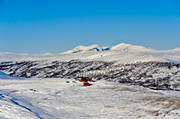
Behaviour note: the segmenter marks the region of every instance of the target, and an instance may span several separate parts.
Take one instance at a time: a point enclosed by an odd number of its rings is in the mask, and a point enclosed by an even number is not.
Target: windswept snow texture
[[[93,86],[87,87],[81,87],[82,84],[72,79],[54,79],[46,79],[12,80],[0,80],[0,118],[3,119],[126,119],[124,118],[131,119],[179,119],[180,113],[180,99],[180,92],[172,91],[158,91],[135,86],[121,85],[103,80],[97,81],[93,83]]]
[[[102,80],[102,79],[116,82],[129,84],[134,85],[138,85],[146,87],[153,89],[162,90],[180,90],[180,64],[176,64],[167,62],[149,62],[130,64],[116,64],[112,62],[92,61],[84,62],[76,60],[72,60],[72,61],[65,62],[53,61],[34,61],[12,62],[4,62],[0,63],[0,70],[1,70],[7,73],[12,76],[20,77],[33,78],[31,77],[40,78],[74,78],[80,76],[87,76],[93,78],[97,80]]]

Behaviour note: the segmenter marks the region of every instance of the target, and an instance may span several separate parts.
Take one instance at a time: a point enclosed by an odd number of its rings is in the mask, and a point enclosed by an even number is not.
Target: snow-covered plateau
[[[169,50],[158,50],[122,43],[112,47],[102,47],[98,45],[86,46],[78,46],[71,50],[61,53],[54,54],[48,53],[36,55],[20,54],[5,52],[0,52],[0,119],[137,119],[179,119],[180,115],[180,48]],[[83,87],[82,84],[74,79],[79,76],[82,77],[89,77],[96,81],[89,87]]]

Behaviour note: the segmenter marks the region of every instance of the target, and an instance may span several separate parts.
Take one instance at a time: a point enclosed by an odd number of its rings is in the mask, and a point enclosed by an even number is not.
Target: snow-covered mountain
[[[155,50],[147,48],[146,48],[142,46],[138,46],[124,43],[123,43],[116,45],[110,48],[112,50],[118,51],[131,52],[145,52],[150,51],[148,52],[153,51]]]
[[[130,52],[134,53],[143,52],[149,53],[148,52],[174,52],[174,53],[176,52],[180,53],[180,48],[177,48],[169,50],[158,50],[150,48],[145,48],[147,47],[139,46],[125,43],[122,43],[118,44],[114,46],[104,47],[106,46],[100,46],[96,44],[89,46],[78,46],[71,50],[66,51],[62,53],[59,54],[67,54],[78,53],[82,53],[86,52],[86,53],[90,51],[98,52],[103,51],[101,52],[106,51],[111,51],[126,52],[126,53]]]
[[[11,53],[0,53],[0,62],[5,61],[40,61],[44,60],[53,61],[67,61],[74,60],[93,61],[104,61],[109,62],[114,61],[122,64],[127,63],[146,62],[152,61],[171,62],[180,63],[180,48],[178,48],[170,50],[158,50],[142,47],[144,46],[139,46],[128,44],[122,43],[115,46],[109,47],[102,47],[98,45],[84,46],[78,46],[71,50],[57,54],[47,53],[36,55],[21,54]]]
[[[70,50],[67,51],[59,54],[67,54],[76,53],[80,53],[84,52],[91,51],[99,52],[109,50],[109,47],[102,47],[96,44],[89,46],[78,46],[71,50]]]
[[[71,57],[71,59],[85,60],[85,61],[89,60],[112,61],[116,61],[120,63],[126,63],[145,62],[152,61],[171,62],[180,63],[180,48],[178,48],[170,50],[157,50],[140,46],[133,45],[131,44],[122,43],[111,47],[100,47],[99,45],[85,46],[79,46],[73,49],[66,52],[61,53],[61,54],[65,54],[67,55],[63,58],[68,57],[72,56]]]
[[[155,51],[152,49],[146,48],[142,46],[137,46],[129,44],[123,43],[110,47],[102,47],[96,44],[89,46],[78,46],[71,50],[70,50],[67,51],[59,54],[67,54],[76,53],[80,53],[90,51],[100,52],[100,51],[104,52],[102,51],[114,51],[129,52],[140,52],[151,51]]]
[[[85,61],[89,60],[112,61],[116,61],[120,63],[126,63],[145,62],[151,61],[172,62],[179,63],[180,61],[180,48],[178,48],[170,50],[157,50],[140,46],[133,45],[131,44],[122,43],[111,47],[100,47],[99,45],[85,46],[79,46],[73,49],[66,52],[60,54],[66,54],[66,56],[71,56],[71,59],[85,60]]]

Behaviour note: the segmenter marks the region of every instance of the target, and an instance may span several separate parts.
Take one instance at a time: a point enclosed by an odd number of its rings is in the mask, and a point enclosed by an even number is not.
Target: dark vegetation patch
[[[142,86],[157,90],[180,90],[180,64],[178,64],[167,62],[146,62],[130,64],[124,64],[114,65],[114,62],[93,61],[89,61],[85,62],[77,60],[72,60],[70,61],[51,61],[53,62],[47,61],[34,61],[12,62],[1,62],[0,65],[0,70],[5,72],[12,76],[21,77],[32,78],[30,77],[43,78],[75,78],[81,76],[89,77],[98,80],[102,80],[102,79],[116,82]]]

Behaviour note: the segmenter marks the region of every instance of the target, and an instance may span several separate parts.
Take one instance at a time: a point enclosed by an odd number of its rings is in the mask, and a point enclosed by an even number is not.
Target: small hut
[[[91,86],[93,84],[88,83],[93,81],[91,78],[87,77],[78,77],[74,80],[77,80],[81,82],[83,82],[83,86]]]

